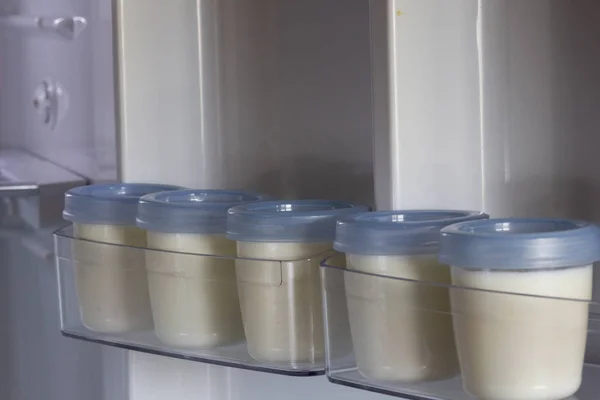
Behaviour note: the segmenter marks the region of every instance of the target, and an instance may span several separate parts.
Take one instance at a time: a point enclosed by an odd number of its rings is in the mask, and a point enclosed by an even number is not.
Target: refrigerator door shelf
[[[11,149],[2,149],[0,153],[0,196],[1,202],[0,215],[5,215],[4,219],[18,217],[32,227],[37,229],[55,226],[62,223],[62,212],[64,201],[64,192],[70,188],[86,184],[85,179],[48,161],[43,160],[23,151]]]
[[[411,256],[411,260],[397,258],[385,261],[381,258],[366,262],[355,259],[351,268],[346,267],[343,255],[339,254],[321,262],[327,355],[326,366],[328,380],[336,384],[413,400],[538,399],[597,400],[600,365],[593,361],[591,344],[600,334],[600,303],[582,299],[507,292],[449,283],[450,267],[430,261],[425,265],[428,255]],[[565,276],[578,282],[591,280],[592,265],[540,273],[555,274],[564,283]],[[481,277],[488,272],[476,271],[468,273]]]
[[[326,255],[315,255],[309,259],[291,260],[266,260],[169,251],[124,245],[117,240],[119,227],[106,226],[115,235],[102,237],[103,242],[74,237],[78,227],[66,226],[55,233],[54,238],[59,287],[62,332],[64,336],[119,348],[192,361],[289,376],[311,376],[324,374],[324,343],[319,264]],[[115,244],[105,242],[114,239]]]

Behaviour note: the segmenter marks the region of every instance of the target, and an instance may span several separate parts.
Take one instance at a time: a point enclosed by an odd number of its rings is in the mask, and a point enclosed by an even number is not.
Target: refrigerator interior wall
[[[118,2],[120,91],[121,173],[125,181],[162,181],[188,186],[249,188],[284,197],[323,197],[347,199],[371,203],[373,199],[368,2],[363,0],[340,1],[220,0],[157,2],[130,0]]]
[[[600,138],[597,134],[600,124],[595,114],[600,104],[600,82],[596,76],[600,66],[599,39],[600,29],[593,16],[600,12],[600,4],[591,0],[582,1],[575,5],[562,1],[503,2],[495,0],[483,8],[482,23],[490,27],[483,37],[483,108],[485,207],[491,212],[502,215],[560,215],[600,222],[599,191],[600,175],[595,166]]]
[[[373,67],[375,166],[376,205],[378,209],[407,208],[429,208],[442,207],[464,209],[481,209],[482,203],[480,108],[480,88],[478,76],[478,37],[477,30],[478,0],[460,0],[449,2],[401,0],[371,0],[371,15]]]
[[[0,148],[18,148],[91,180],[116,179],[116,139],[114,123],[114,102],[112,68],[111,1],[65,0],[12,0],[1,3],[0,16],[15,15],[23,18],[84,16],[89,25],[75,41],[64,40],[51,33],[21,28],[0,21]],[[21,224],[8,226],[1,221],[0,226],[0,287],[2,302],[0,337],[0,398],[10,400],[36,400],[42,398],[50,400],[113,400],[126,398],[126,382],[120,383],[124,378],[125,353],[63,338],[60,333],[56,286],[56,275],[52,255],[52,229],[34,230]],[[70,100],[68,110],[54,130],[45,124],[33,106],[34,90],[45,80],[61,83]],[[4,203],[0,203],[0,221],[2,217]]]
[[[116,178],[116,138],[115,133],[111,6],[110,0],[97,1],[83,0],[72,1],[60,0],[50,2],[42,0],[12,0],[0,9],[1,15],[16,15],[26,17],[60,17],[83,16],[87,21],[87,28],[74,40],[65,40],[52,33],[20,28],[7,24],[0,24],[0,32],[2,43],[2,56],[0,60],[2,75],[10,78],[2,80],[0,88],[0,146],[24,149],[65,168],[92,180],[110,180]],[[61,117],[54,129],[44,123],[43,115],[36,110],[33,104],[34,93],[44,81],[60,85],[66,94],[60,100]]]
[[[118,5],[121,174],[125,181],[155,181],[207,188],[248,188],[287,198],[318,197],[373,203],[372,134],[368,2],[364,0],[234,0],[172,1],[120,0]],[[131,400],[175,399],[247,400],[268,398],[303,399],[309,397],[353,400],[371,398],[364,393],[329,385],[324,377],[292,378],[173,360],[131,352],[130,357]]]
[[[387,25],[374,24],[375,152],[377,205],[381,208],[426,206],[433,207],[465,207],[482,208],[494,215],[540,216],[559,215],[600,221],[597,189],[600,176],[595,167],[599,123],[594,114],[600,104],[600,84],[596,76],[600,61],[598,27],[593,17],[600,9],[600,4],[591,0],[581,1],[576,5],[558,0],[533,0],[525,2],[508,2],[500,0],[466,0],[449,4],[432,1],[390,0],[373,0],[376,18]]]

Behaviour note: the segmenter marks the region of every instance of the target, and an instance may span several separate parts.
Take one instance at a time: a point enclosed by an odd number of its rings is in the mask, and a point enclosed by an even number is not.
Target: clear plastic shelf
[[[346,268],[344,254],[334,254],[321,263],[326,339],[326,372],[329,382],[412,400],[540,399],[573,400],[596,400],[600,389],[600,308],[597,302],[566,298],[535,296],[458,286],[438,281],[426,282],[400,277],[402,269],[380,270],[375,273]],[[587,274],[590,284],[592,266],[588,266]],[[445,267],[449,282],[451,269]],[[562,285],[573,282],[561,278]],[[581,290],[591,289],[591,284]]]
[[[167,251],[99,242],[74,238],[72,225],[55,231],[55,250],[58,273],[62,332],[64,336],[131,350],[219,365],[293,376],[324,375],[324,341],[319,264],[325,255],[318,255],[310,259],[287,261],[262,260]]]

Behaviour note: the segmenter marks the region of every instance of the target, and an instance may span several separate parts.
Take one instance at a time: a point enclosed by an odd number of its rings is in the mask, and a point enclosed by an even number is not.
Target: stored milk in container
[[[436,261],[439,245],[440,229],[455,222],[488,218],[486,214],[477,212],[445,210],[408,210],[360,213],[340,220],[337,225],[335,249],[346,254],[348,272],[344,274],[350,327],[355,357],[359,372],[367,378],[383,381],[415,382],[445,379],[457,375],[459,371],[453,332],[448,288],[442,285],[421,284],[413,281],[446,284],[451,284],[450,268]]]
[[[144,262],[145,232],[135,226],[138,199],[142,196],[153,192],[176,189],[177,186],[141,184],[101,184],[73,188],[65,194],[65,209],[63,215],[66,220],[73,222],[75,239],[72,244],[74,273],[81,317],[83,325],[93,331],[107,333],[121,333],[136,330],[153,328]]]
[[[209,348],[243,341],[243,332],[235,272],[236,243],[225,236],[227,211],[230,207],[246,202],[260,200],[259,196],[247,192],[218,190],[181,190],[144,196],[140,201],[137,223],[139,227],[147,230],[149,248],[163,251],[148,251],[146,257],[151,302],[156,334],[163,343],[173,346],[192,348]]]
[[[600,235],[598,227],[584,222],[555,219],[494,219],[453,225],[443,229],[440,261],[452,265],[453,285],[474,289],[452,289],[451,297],[456,339],[465,390],[481,400],[560,400],[575,394],[581,384],[587,335],[588,303],[592,294],[592,264],[600,259]]]
[[[323,253],[332,249],[336,220],[344,215],[368,209],[343,202],[311,200],[251,203],[237,206],[228,211],[228,237],[237,241],[238,258],[236,268],[242,315],[249,353],[255,359],[267,362],[279,362],[293,365],[322,363],[324,358],[322,308],[319,265]]]

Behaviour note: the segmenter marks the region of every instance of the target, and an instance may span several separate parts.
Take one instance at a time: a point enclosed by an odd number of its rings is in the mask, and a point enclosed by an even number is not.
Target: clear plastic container
[[[588,305],[592,295],[592,264],[600,259],[600,229],[590,223],[556,219],[494,219],[452,225],[442,230],[440,261],[452,266],[452,284],[478,290],[453,290],[451,298],[455,332],[464,388],[470,394],[480,399],[491,400],[560,400],[575,394],[581,385],[588,328]]]
[[[341,202],[312,200],[262,202],[242,205],[230,209],[228,219],[228,237],[237,241],[238,257],[267,260],[290,260],[289,264],[283,261],[280,277],[275,276],[278,272],[269,267],[269,261],[236,260],[236,269],[244,327],[249,353],[255,359],[267,362],[294,363],[319,363],[324,359],[322,305],[319,266],[322,257],[314,257],[332,249],[336,220],[351,213],[366,211],[367,207]],[[311,259],[301,265],[292,261],[301,259]],[[274,286],[277,277],[281,282]]]
[[[228,257],[236,257],[236,243],[225,236],[228,209],[241,203],[260,200],[260,196],[246,192],[217,190],[181,190],[147,195],[140,199],[137,222],[138,226],[147,231],[148,248],[173,252],[147,252],[146,259],[150,297],[156,333],[161,341],[170,346],[196,348],[207,348],[241,342],[244,336],[241,319],[234,260]],[[195,257],[175,252],[223,256],[223,258]]]
[[[348,270],[362,272],[366,274],[348,274],[345,279],[348,313],[354,352],[358,369],[365,378],[382,381],[416,382],[445,379],[459,374],[450,310],[448,287],[429,285],[414,285],[401,280],[381,279],[367,274],[376,274],[433,283],[451,284],[450,267],[438,263],[437,256],[441,228],[455,222],[488,218],[487,214],[467,211],[434,210],[398,211],[362,213],[351,216],[338,222],[334,249],[346,253],[346,266]]]
[[[72,247],[80,311],[84,325],[94,331],[111,333],[124,332],[152,327],[152,323],[144,259],[117,246],[107,247],[96,246],[93,242],[109,243],[119,245],[144,247],[146,243],[146,236],[144,231],[136,227],[135,222],[138,201],[141,196],[154,192],[180,188],[175,186],[142,184],[102,184],[73,188],[66,193],[63,218],[74,223],[74,236],[82,240]]]

